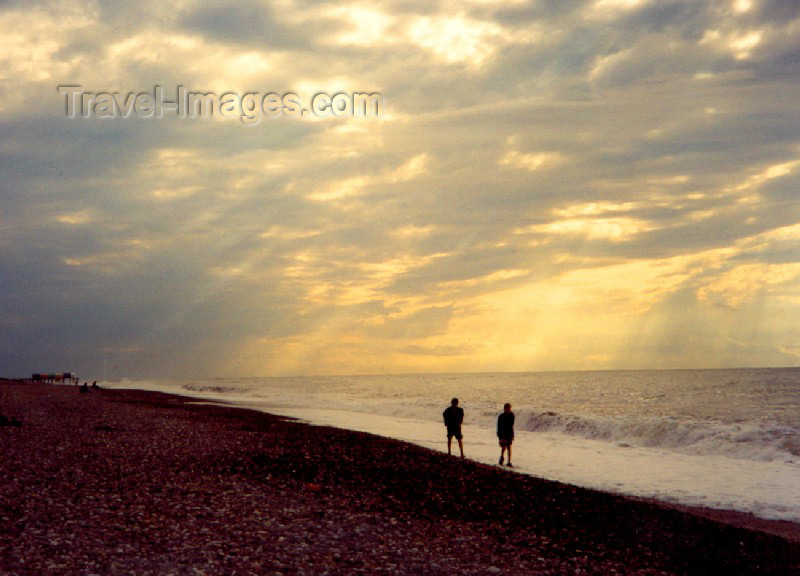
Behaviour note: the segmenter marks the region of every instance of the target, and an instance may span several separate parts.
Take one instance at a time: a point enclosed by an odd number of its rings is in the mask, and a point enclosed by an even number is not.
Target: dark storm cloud
[[[270,5],[243,1],[227,2],[223,5],[213,3],[199,2],[182,10],[177,19],[177,28],[199,33],[214,41],[257,45],[262,48],[276,48],[280,49],[308,47],[312,42],[306,35],[306,31],[299,27],[290,27],[282,24],[276,16],[275,11]]]

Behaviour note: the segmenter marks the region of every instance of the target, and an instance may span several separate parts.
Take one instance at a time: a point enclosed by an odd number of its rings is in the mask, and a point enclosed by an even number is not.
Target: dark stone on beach
[[[0,415],[0,426],[5,426],[18,427],[22,426],[22,422],[21,422],[14,417],[9,418],[3,415]]]

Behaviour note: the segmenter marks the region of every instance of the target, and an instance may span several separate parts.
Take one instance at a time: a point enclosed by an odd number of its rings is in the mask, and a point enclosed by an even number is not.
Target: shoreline
[[[800,523],[784,520],[762,518],[751,513],[734,510],[692,506],[646,498],[639,498],[631,496],[624,496],[632,500],[652,503],[665,508],[675,510],[731,526],[778,536],[795,543],[800,543]]]
[[[575,572],[641,574],[775,574],[800,573],[800,525],[722,510],[697,509],[594,491],[506,471],[399,441],[346,430],[313,426],[245,408],[194,403],[194,398],[134,390],[95,390],[83,395],[75,387],[0,381],[0,414],[22,420],[21,428],[0,427],[3,452],[0,515],[5,519],[0,542],[9,553],[0,558],[0,570],[12,574],[58,573],[65,574],[225,573],[294,574],[558,574]]]
[[[510,470],[502,469],[503,472],[521,475],[583,489],[622,497],[630,500],[643,502],[669,509],[673,509],[693,515],[733,526],[775,535],[794,542],[800,542],[800,523],[788,520],[764,518],[749,512],[731,509],[696,506],[654,498],[579,486],[522,472],[515,468]],[[293,417],[276,414],[259,409],[242,406],[236,403],[223,400],[206,400],[195,397],[173,394],[178,397],[184,398],[187,404],[238,408],[296,421],[300,423],[323,428],[330,427],[349,432],[374,436],[419,447],[418,444],[389,436],[382,436],[368,432],[362,432],[336,426],[313,424]],[[467,459],[479,465],[495,467],[468,457]]]

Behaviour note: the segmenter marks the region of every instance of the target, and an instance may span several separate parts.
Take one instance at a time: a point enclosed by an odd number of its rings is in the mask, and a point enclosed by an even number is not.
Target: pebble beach
[[[0,427],[0,575],[260,575],[307,576],[367,574],[420,575],[645,574],[800,574],[800,529],[797,525],[712,510],[691,510],[573,487],[462,459],[393,440],[345,430],[310,425],[259,412],[151,392],[95,389],[83,394],[76,386],[0,381],[0,414],[22,425]]]

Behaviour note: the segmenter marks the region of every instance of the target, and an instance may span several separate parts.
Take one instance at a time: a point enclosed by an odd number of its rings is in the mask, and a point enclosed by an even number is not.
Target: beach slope
[[[248,410],[197,403],[189,399],[150,392],[99,389],[84,393],[71,386],[0,382],[0,415],[21,420],[22,426],[0,426],[0,573],[13,575],[218,574],[310,575],[405,574],[800,574],[800,545],[790,524],[783,535],[769,534],[740,516],[715,514],[726,523],[657,503],[638,501],[521,475],[400,442],[349,431],[311,426]]]

